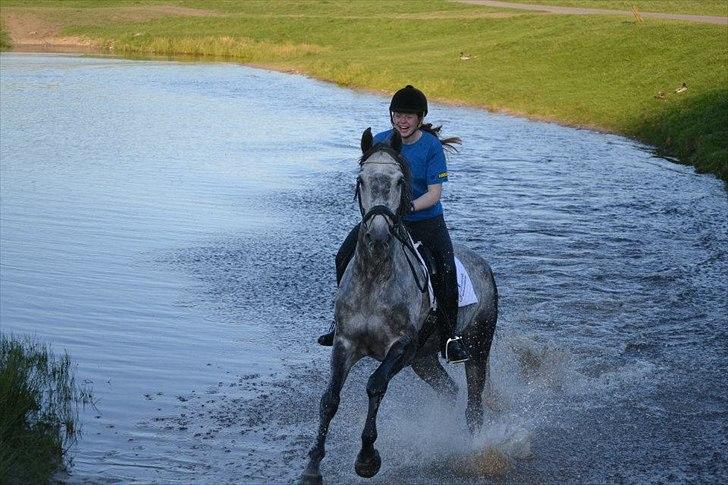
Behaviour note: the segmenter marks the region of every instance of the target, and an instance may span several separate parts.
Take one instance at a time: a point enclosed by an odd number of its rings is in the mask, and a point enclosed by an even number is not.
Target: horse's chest
[[[407,291],[409,285],[403,285],[400,279],[394,282],[380,281],[376,284],[354,280],[346,282],[337,296],[336,307],[336,318],[340,331],[353,341],[357,341],[367,355],[374,355],[387,348],[395,340],[406,335],[413,335],[418,330],[422,309],[422,299],[420,294],[413,291]]]
[[[416,316],[411,305],[400,302],[396,303],[382,299],[362,297],[352,301],[347,305],[342,305],[340,317],[346,322],[346,326],[351,333],[373,335],[392,334],[402,334],[407,328],[411,328]]]

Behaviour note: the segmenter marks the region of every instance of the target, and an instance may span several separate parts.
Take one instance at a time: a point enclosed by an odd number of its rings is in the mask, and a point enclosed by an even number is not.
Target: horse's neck
[[[397,240],[392,242],[392,247],[388,254],[375,256],[367,253],[363,246],[364,243],[358,242],[354,258],[354,278],[362,284],[385,284],[389,281],[400,285],[407,281],[411,278],[411,271],[407,263],[404,252],[405,250]]]
[[[354,258],[354,278],[362,283],[382,282],[391,279],[395,271],[395,267],[393,259],[390,255],[383,257],[374,257],[366,252],[360,243],[357,248]]]

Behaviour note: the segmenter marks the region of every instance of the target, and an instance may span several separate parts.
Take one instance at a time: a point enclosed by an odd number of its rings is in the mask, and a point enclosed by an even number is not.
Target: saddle
[[[419,254],[426,266],[431,279],[434,281],[433,277],[438,274],[436,264],[434,257],[429,249],[419,241],[415,241],[416,248]]]
[[[439,320],[445,318],[441,310],[437,305],[437,301],[434,295],[439,294],[441,289],[439,283],[437,264],[431,251],[425,246],[418,241],[414,245],[419,255],[421,263],[426,267],[428,274],[428,283],[430,295],[430,310],[420,331],[418,348],[422,347],[428,339],[430,335],[438,329],[441,325]]]
[[[419,254],[422,261],[425,265],[427,269],[429,277],[429,281],[431,282],[435,294],[439,294],[441,288],[439,287],[438,280],[438,269],[433,254],[425,245],[418,241],[415,241],[415,246]]]
[[[442,294],[442,290],[437,265],[434,257],[431,251],[425,246],[419,242],[414,242],[414,245],[417,250],[420,257],[420,261],[427,269],[429,277],[429,285],[431,306],[423,329],[428,333],[433,330],[438,318],[445,318],[440,307],[438,305],[434,295]],[[477,303],[477,297],[471,280],[466,269],[456,256],[455,261],[458,290],[458,306],[462,307]]]

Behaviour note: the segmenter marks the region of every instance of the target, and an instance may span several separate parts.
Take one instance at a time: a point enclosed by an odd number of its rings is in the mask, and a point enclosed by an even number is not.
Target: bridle
[[[427,292],[429,278],[429,274],[426,268],[423,271],[424,275],[422,284],[414,266],[408,254],[408,250],[419,262],[419,256],[410,236],[403,224],[403,217],[409,212],[409,207],[403,207],[405,204],[405,195],[404,188],[401,189],[400,202],[395,214],[387,205],[377,205],[365,211],[361,199],[361,180],[357,179],[355,194],[359,207],[362,218],[361,224],[365,227],[369,220],[378,215],[384,216],[387,222],[390,234],[396,238],[402,245],[406,259],[411,270],[419,290],[423,293]],[[398,153],[389,150],[380,146],[375,145],[362,159],[360,166],[367,164],[373,164],[394,165],[401,171],[401,165],[404,161]],[[397,161],[387,162],[368,161],[368,159],[373,153],[384,149],[397,158]]]

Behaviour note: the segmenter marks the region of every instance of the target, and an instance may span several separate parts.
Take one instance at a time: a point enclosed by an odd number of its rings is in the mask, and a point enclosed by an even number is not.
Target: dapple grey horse
[[[438,331],[426,332],[425,325],[430,306],[429,293],[422,290],[426,274],[417,263],[409,238],[400,222],[404,207],[409,207],[409,171],[406,163],[399,153],[402,142],[396,132],[389,145],[381,144],[373,145],[371,130],[367,129],[361,139],[362,156],[357,184],[357,194],[363,217],[355,254],[344,274],[335,297],[335,334],[332,352],[330,382],[320,402],[320,422],[315,443],[309,453],[310,460],[302,476],[303,483],[321,483],[320,463],[325,454],[325,442],[330,422],[338,409],[341,389],[352,366],[363,357],[368,356],[382,362],[369,379],[366,388],[369,399],[368,412],[362,436],[362,446],[355,463],[355,471],[362,477],[370,478],[377,474],[381,465],[380,453],[373,447],[377,437],[376,416],[390,379],[406,366],[411,365],[415,373],[436,390],[455,401],[457,386],[438,361],[440,336]],[[493,274],[487,262],[470,250],[456,245],[455,253],[467,270],[473,282],[478,303],[459,309],[458,328],[472,356],[465,364],[468,393],[466,420],[471,433],[483,426],[483,388],[486,382],[488,358],[497,320],[497,291]]]

